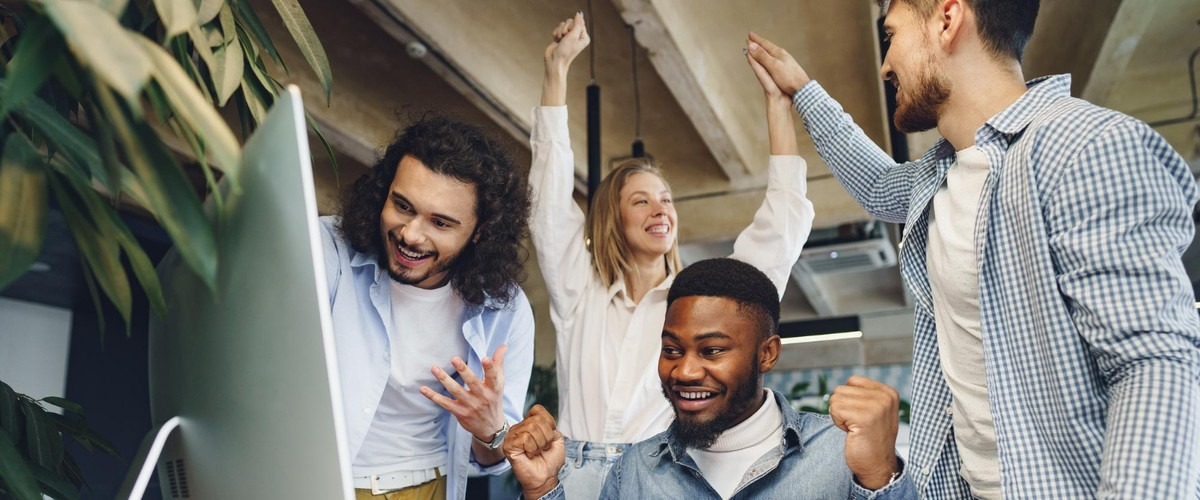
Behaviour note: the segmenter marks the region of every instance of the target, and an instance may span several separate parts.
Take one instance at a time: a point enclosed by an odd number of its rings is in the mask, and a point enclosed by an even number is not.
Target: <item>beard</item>
[[[686,448],[699,449],[706,449],[712,446],[716,439],[727,430],[737,424],[739,419],[744,416],[754,403],[760,391],[758,384],[752,382],[738,385],[732,395],[730,406],[717,414],[713,419],[703,420],[683,417],[675,410],[676,419],[672,431],[674,438]],[[759,360],[756,354],[748,381],[755,381],[760,380]],[[664,386],[664,396],[667,391]]]
[[[911,85],[904,84],[903,88],[910,93],[911,97],[901,100],[901,95],[897,94],[897,107],[894,117],[894,123],[897,129],[904,133],[912,133],[926,131],[936,127],[942,110],[950,95],[950,89],[944,77],[933,68],[934,61],[930,60],[925,63],[929,71],[919,76],[916,82]]]
[[[428,270],[422,272],[401,266],[399,272],[392,266],[392,253],[397,246],[414,253],[427,253],[408,244],[404,240],[388,234],[385,244],[380,253],[379,262],[383,264],[392,280],[405,285],[417,285],[425,281],[431,276],[441,273],[449,269],[457,259],[460,254],[458,253],[442,258],[441,254],[435,251],[431,252]]]

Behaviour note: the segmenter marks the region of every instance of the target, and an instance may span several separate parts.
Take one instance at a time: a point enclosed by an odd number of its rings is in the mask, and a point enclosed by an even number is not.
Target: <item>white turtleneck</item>
[[[783,434],[783,414],[776,403],[773,391],[765,390],[765,400],[761,407],[747,419],[722,433],[709,449],[692,449],[688,450],[704,477],[717,493],[724,499],[730,498],[741,483],[748,469],[769,451],[781,445]]]

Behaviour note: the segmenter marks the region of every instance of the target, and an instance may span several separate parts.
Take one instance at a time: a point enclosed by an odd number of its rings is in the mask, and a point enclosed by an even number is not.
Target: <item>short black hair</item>
[[[355,250],[375,255],[386,265],[386,250],[380,231],[380,216],[400,161],[406,156],[412,156],[433,172],[473,185],[476,192],[476,238],[465,247],[450,272],[450,281],[455,291],[469,304],[483,305],[488,298],[503,306],[519,292],[518,283],[525,279],[524,266],[528,254],[522,242],[528,235],[531,195],[526,173],[517,168],[510,155],[500,143],[474,126],[442,116],[431,114],[421,117],[397,134],[368,173],[343,192],[339,201],[340,219],[335,228]]]
[[[989,51],[994,55],[1014,58],[1019,62],[1023,60],[1025,48],[1033,33],[1040,5],[1040,0],[966,0],[967,5],[975,12],[980,37]],[[877,0],[885,16],[889,4],[899,2],[909,5],[922,20],[931,16],[938,4],[938,0]]]
[[[699,296],[725,298],[735,301],[739,306],[739,311],[752,317],[759,325],[760,340],[777,333],[780,313],[780,305],[778,292],[774,284],[762,271],[747,263],[731,258],[715,258],[699,261],[687,267],[677,275],[668,292],[667,304],[668,308],[677,299],[685,297]]]

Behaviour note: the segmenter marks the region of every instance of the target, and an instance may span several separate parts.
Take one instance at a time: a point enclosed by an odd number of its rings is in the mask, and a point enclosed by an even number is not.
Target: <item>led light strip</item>
[[[861,331],[850,331],[837,333],[785,338],[781,339],[781,343],[785,345],[807,343],[860,338],[864,335]]]

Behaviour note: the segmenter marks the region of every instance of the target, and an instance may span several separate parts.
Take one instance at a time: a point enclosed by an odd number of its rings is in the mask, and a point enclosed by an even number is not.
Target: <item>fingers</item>
[[[505,355],[507,351],[507,345],[500,345],[491,357],[485,357],[482,361],[482,365],[484,369],[484,375],[490,387],[499,390],[503,387],[503,363]]]
[[[460,398],[468,392],[447,373],[440,366],[434,366],[430,371],[437,379],[456,400]],[[460,374],[464,373],[465,364],[463,364],[461,359],[456,357],[458,364],[455,364],[455,368],[458,369]],[[474,378],[468,367],[464,376],[464,381],[466,381],[467,374]]]
[[[778,88],[771,76],[763,66],[751,54],[747,53],[746,58],[752,70],[762,87],[766,90],[772,90]]]
[[[781,48],[769,40],[760,36],[753,32],[750,32],[749,36],[750,40],[765,50],[770,55],[777,58],[781,58],[786,52]]]
[[[534,405],[524,420],[511,427],[504,443],[506,455],[511,457],[515,454],[533,457],[551,449],[555,442],[562,439],[561,434],[557,431],[554,419],[541,405]]]
[[[457,410],[457,406],[455,401],[437,392],[426,386],[423,386],[419,389],[421,394],[442,408],[453,413]]]
[[[582,12],[580,11],[570,20],[568,22],[568,35],[583,40],[587,39],[586,23]]]

